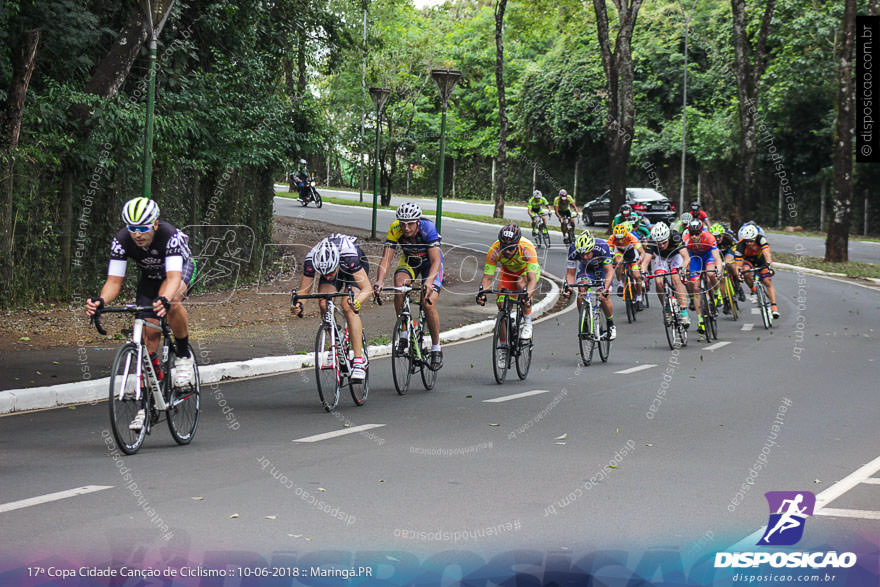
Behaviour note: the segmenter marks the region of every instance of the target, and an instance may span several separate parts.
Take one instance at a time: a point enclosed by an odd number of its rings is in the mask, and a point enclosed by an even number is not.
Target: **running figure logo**
[[[764,493],[770,509],[770,513],[766,531],[757,545],[787,546],[796,544],[802,538],[806,518],[813,515],[816,499],[814,493],[807,491],[777,491]]]

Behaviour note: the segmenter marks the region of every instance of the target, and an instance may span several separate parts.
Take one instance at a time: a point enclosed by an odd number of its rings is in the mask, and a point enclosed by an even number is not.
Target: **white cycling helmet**
[[[669,239],[670,235],[670,229],[666,224],[662,222],[658,222],[651,228],[650,235],[652,239],[659,243],[665,242]]]
[[[686,225],[691,222],[692,218],[693,220],[693,215],[688,212],[684,212],[680,217],[681,222],[685,225]]]
[[[738,238],[741,240],[752,240],[756,239],[759,233],[757,227],[753,224],[746,224],[741,226],[738,232]]]
[[[319,242],[314,251],[313,258],[313,263],[317,272],[322,275],[327,275],[333,273],[338,268],[340,260],[340,255],[339,250],[335,244],[326,238]]]
[[[401,221],[411,221],[420,219],[422,215],[422,210],[417,204],[410,202],[405,202],[398,207],[396,213],[397,219]]]
[[[159,218],[159,208],[155,201],[145,197],[139,197],[128,201],[123,207],[122,212],[122,219],[126,225],[137,226],[144,226],[151,225]]]

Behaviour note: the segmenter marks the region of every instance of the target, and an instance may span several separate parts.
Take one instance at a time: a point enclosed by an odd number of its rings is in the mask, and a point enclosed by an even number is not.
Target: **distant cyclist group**
[[[686,330],[690,324],[689,308],[696,312],[700,333],[705,331],[701,302],[721,307],[726,314],[737,300],[720,284],[728,276],[738,301],[745,301],[741,282],[755,292],[757,274],[767,293],[773,318],[778,318],[770,246],[762,228],[749,221],[734,231],[720,223],[712,223],[696,201],[689,212],[652,224],[625,203],[610,223],[608,238],[599,238],[586,229],[575,236],[576,203],[563,189],[551,204],[536,190],[527,203],[534,237],[547,212],[554,211],[561,224],[568,251],[562,295],[567,298],[577,289],[577,308],[583,311],[585,303],[604,315],[605,325],[595,330],[606,346],[617,337],[611,291],[617,282],[617,293],[632,303],[632,317],[647,304],[646,293],[652,278],[667,322],[673,319],[668,297],[675,297],[676,319]],[[418,358],[427,389],[443,364],[438,303],[445,279],[440,233],[415,202],[401,203],[387,232],[383,253],[372,281],[367,257],[354,236],[336,233],[321,239],[304,257],[300,284],[291,291],[290,310],[301,318],[305,300],[317,298],[325,326],[334,297],[344,296],[338,307],[345,319],[345,329],[331,334],[332,347],[316,347],[316,368],[336,369],[337,389],[343,376],[353,385],[365,386],[358,396],[352,391],[358,405],[365,400],[368,363],[360,311],[371,296],[380,304],[382,291],[393,291],[396,313],[409,315],[409,292],[419,292],[420,317],[426,322],[430,340],[422,349],[421,328],[413,330],[408,320],[398,320],[392,340],[393,357]],[[141,320],[174,332],[173,362],[157,355],[160,340],[159,327],[144,328],[143,343],[149,355],[125,366],[122,386],[111,390],[111,399],[140,401],[149,391],[151,373],[169,388],[198,394],[198,370],[189,344],[188,317],[183,302],[196,280],[197,267],[185,233],[159,218],[159,205],[147,197],[127,201],[121,213],[125,226],[112,238],[107,278],[99,294],[86,300],[86,314],[98,317],[121,292],[129,258],[140,268],[135,306],[126,306]],[[528,371],[532,345],[532,302],[542,272],[536,247],[515,222],[503,226],[486,253],[483,274],[474,301],[482,306],[493,293],[500,312],[517,307],[517,321],[507,320],[496,333],[492,360],[506,369],[513,360],[522,379]],[[128,426],[136,434],[144,428],[148,405],[141,404]],[[391,272],[394,288],[382,287]],[[392,271],[392,265],[397,249],[402,255]],[[163,365],[173,365],[173,373],[163,373]]]

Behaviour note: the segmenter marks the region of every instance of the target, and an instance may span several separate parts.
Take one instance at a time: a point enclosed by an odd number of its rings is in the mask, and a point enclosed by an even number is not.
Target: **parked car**
[[[675,205],[664,195],[652,188],[626,188],[626,195],[625,202],[631,205],[634,211],[645,217],[652,223],[665,218],[668,214],[676,212]],[[618,213],[615,209],[612,213],[609,209],[610,197],[610,190],[608,190],[599,197],[586,203],[583,207],[582,214],[585,225],[592,225],[596,223],[610,224],[611,219]]]

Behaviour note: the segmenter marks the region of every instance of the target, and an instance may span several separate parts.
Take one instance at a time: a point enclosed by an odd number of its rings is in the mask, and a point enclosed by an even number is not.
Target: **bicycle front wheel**
[[[336,349],[332,343],[330,325],[323,324],[319,327],[316,337],[314,362],[315,368],[316,382],[320,399],[325,410],[329,412],[336,408],[339,402],[341,386],[341,377],[339,363]]]
[[[402,315],[397,318],[392,336],[392,371],[396,391],[399,395],[403,395],[407,393],[411,378],[412,372],[413,353],[408,344],[405,351],[401,352],[400,341],[402,340],[401,335],[408,330],[408,316]]]
[[[628,322],[629,324],[636,320],[635,304],[633,294],[633,280],[626,277],[623,292],[626,314]]]
[[[142,387],[137,374],[137,346],[129,342],[117,352],[111,372],[109,390],[109,410],[112,431],[117,444],[121,451],[129,455],[135,454],[142,447],[147,431],[147,424],[145,420],[139,430],[131,430],[129,426],[135,419],[141,409],[146,417],[150,414],[150,391]],[[139,399],[134,399],[137,391],[142,395]]]
[[[507,317],[504,312],[499,312],[496,318],[492,341],[492,359],[493,373],[496,383],[500,384],[504,382],[509,365],[508,353],[509,351],[509,341],[503,343],[501,339],[508,339],[510,332],[505,332]]]
[[[595,340],[592,334],[593,333],[592,316],[588,302],[585,300],[578,316],[578,340],[580,353],[584,366],[589,366],[592,360],[595,344]]]
[[[200,377],[195,353],[190,344],[189,349],[190,356],[193,360],[193,383],[182,388],[173,386],[171,381],[167,382],[171,389],[167,411],[167,421],[171,435],[178,444],[183,445],[189,444],[193,438],[197,427],[200,411]],[[173,373],[173,365],[168,373]]]
[[[607,362],[610,352],[611,342],[608,338],[609,334],[607,327],[601,321],[598,308],[593,312],[594,330],[595,334],[596,332],[597,344],[600,358],[602,362]]]
[[[765,329],[768,329],[772,327],[772,317],[770,304],[768,296],[763,284],[758,284],[756,288],[759,307]]]
[[[430,361],[428,353],[425,349],[425,345],[423,344],[424,334],[423,332],[419,331],[417,335],[420,347],[422,350],[423,360],[420,369],[420,375],[425,389],[430,391],[435,387],[438,374],[438,372],[430,368]],[[420,325],[424,323],[424,318],[421,319]]]
[[[529,372],[532,356],[533,343],[532,339],[524,340],[519,337],[516,341],[512,341],[512,344],[516,345],[517,350],[516,355],[516,370],[520,380],[525,380]],[[524,318],[521,310],[516,317],[517,324],[516,333],[522,332],[522,326]]]
[[[363,381],[354,381],[349,378],[349,389],[354,403],[358,406],[362,406],[365,402],[369,393],[369,360],[367,350],[367,345],[365,333],[362,333],[363,355],[365,362],[365,368],[366,374]]]
[[[667,340],[670,350],[676,350],[678,343],[677,337],[679,326],[680,317],[676,315],[679,311],[677,305],[673,304],[668,300],[665,300],[663,304],[664,314],[664,327]],[[669,312],[670,318],[667,320],[664,313]]]

